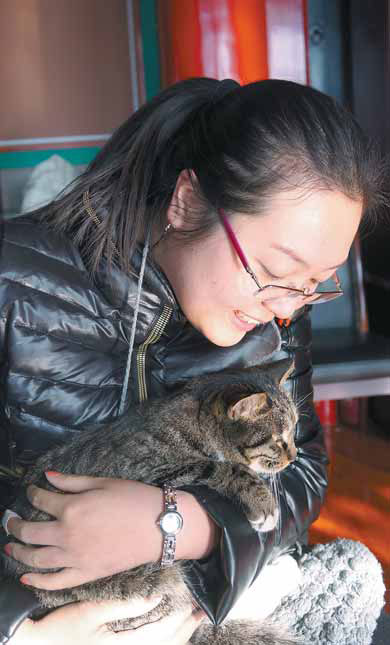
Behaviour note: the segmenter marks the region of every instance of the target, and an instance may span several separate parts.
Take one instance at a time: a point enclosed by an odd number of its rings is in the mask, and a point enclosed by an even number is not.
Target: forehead
[[[340,264],[345,260],[360,223],[362,212],[362,203],[351,199],[338,191],[320,190],[304,195],[297,190],[283,193],[271,199],[263,216],[246,218],[240,225],[240,241],[243,235],[253,250],[263,251],[267,249],[270,254],[274,247],[282,246],[288,248],[305,261],[308,266],[317,267],[329,267]],[[275,248],[272,252],[277,257],[281,257],[281,252]]]

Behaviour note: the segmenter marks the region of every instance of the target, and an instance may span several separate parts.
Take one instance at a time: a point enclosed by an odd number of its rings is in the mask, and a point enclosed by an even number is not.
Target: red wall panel
[[[246,83],[268,77],[266,27],[264,2],[257,0],[175,0],[159,0],[159,20],[163,85],[166,86],[178,80],[192,76],[209,76],[215,78],[233,78],[242,83]]]

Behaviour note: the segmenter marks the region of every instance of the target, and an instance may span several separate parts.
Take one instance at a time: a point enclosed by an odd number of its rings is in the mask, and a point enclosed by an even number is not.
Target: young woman
[[[336,270],[344,263],[361,222],[383,199],[381,165],[351,116],[328,97],[311,88],[284,81],[271,80],[240,87],[235,81],[200,78],[179,82],[160,93],[120,127],[90,166],[56,202],[28,216],[3,224],[0,273],[0,345],[3,482],[2,508],[10,506],[13,488],[24,467],[55,442],[66,441],[89,425],[113,420],[135,402],[172,390],[189,377],[233,366],[244,366],[288,356],[295,358],[295,370],[288,382],[295,399],[302,401],[296,433],[298,457],[280,476],[280,527],[268,533],[255,533],[238,510],[218,495],[199,486],[177,492],[178,508],[185,522],[177,537],[176,558],[194,560],[188,580],[195,604],[218,624],[266,563],[295,547],[319,513],[327,487],[327,459],[322,432],[311,401],[310,309],[341,293]],[[162,490],[139,482],[47,474],[62,494],[29,488],[30,503],[54,516],[52,522],[32,523],[13,517],[6,528],[24,544],[10,543],[7,552],[22,562],[60,571],[24,576],[23,583],[47,589],[75,586],[161,557],[163,537],[155,522],[162,509]],[[94,607],[70,605],[35,623],[26,618],[34,604],[31,592],[9,582],[0,589],[0,630],[4,641],[50,643],[55,629],[57,643],[106,643],[120,638],[136,645],[151,638],[147,627],[128,634],[109,634],[102,629],[114,607],[99,615]],[[186,643],[200,613],[175,627],[159,625],[159,642]]]

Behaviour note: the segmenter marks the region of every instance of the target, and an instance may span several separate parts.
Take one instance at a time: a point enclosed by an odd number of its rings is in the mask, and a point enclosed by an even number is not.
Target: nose
[[[261,319],[263,324],[265,324],[273,320],[275,317],[274,313],[272,312],[267,308],[262,308],[264,309],[268,312],[265,314],[262,313]],[[266,314],[268,313],[269,315]]]
[[[302,299],[292,298],[288,299],[282,299],[268,300],[263,303],[266,308],[273,313],[275,317],[284,319],[285,318],[291,318],[295,310],[296,310],[302,306]]]

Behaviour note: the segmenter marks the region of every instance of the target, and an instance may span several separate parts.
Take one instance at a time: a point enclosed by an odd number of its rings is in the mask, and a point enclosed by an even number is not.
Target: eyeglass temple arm
[[[243,266],[247,272],[252,278],[254,280],[260,291],[264,288],[260,285],[256,276],[252,269],[250,267],[246,257],[235,235],[228,219],[224,213],[223,209],[219,209],[219,214],[221,218],[226,231],[231,242],[234,248],[238,255]],[[336,285],[336,289],[339,291],[342,291],[341,284],[336,271],[335,271],[332,277]],[[301,289],[288,288],[292,291],[303,293]],[[279,288],[285,288],[284,286]]]
[[[257,285],[260,290],[262,290],[261,286],[258,282],[257,278],[253,271],[250,267],[246,257],[235,235],[228,219],[225,215],[222,209],[219,209],[219,214],[221,218],[229,238],[234,248],[238,255],[243,266],[247,272],[253,279]]]
[[[335,283],[338,290],[342,291],[340,279],[339,278],[336,271],[335,271],[331,278]]]

